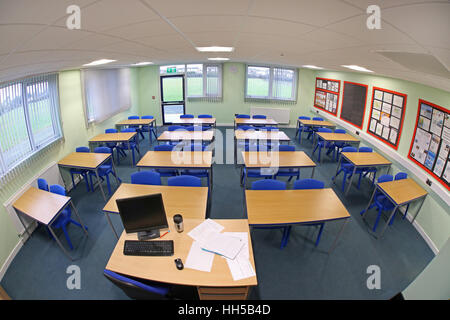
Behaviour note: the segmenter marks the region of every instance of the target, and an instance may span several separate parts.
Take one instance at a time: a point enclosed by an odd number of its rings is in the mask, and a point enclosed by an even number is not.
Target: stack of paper
[[[194,239],[184,267],[202,271],[210,272],[212,267],[214,256],[216,254],[223,256],[226,260],[234,280],[238,280],[250,277],[255,276],[255,272],[249,260],[248,233],[244,232],[231,232],[219,233],[225,228],[211,219],[207,219],[187,234]]]

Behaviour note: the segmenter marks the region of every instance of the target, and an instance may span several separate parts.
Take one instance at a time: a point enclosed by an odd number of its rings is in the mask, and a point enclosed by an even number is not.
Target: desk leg
[[[77,216],[77,220],[78,218],[80,225],[81,223],[82,228],[84,231],[87,237],[88,235],[88,233],[84,224],[82,221],[81,217],[80,217],[78,212],[71,199],[70,203],[76,216]]]
[[[357,166],[354,165],[353,173],[352,174],[350,178],[349,184],[346,191],[345,192],[345,196],[347,196],[350,189],[351,188],[353,179],[356,174],[356,170]]]
[[[334,177],[332,178],[334,185],[335,183],[335,178],[336,178],[339,171],[340,166],[342,161],[342,155],[339,155],[339,158],[336,171]]]
[[[390,221],[394,215],[397,210],[399,206],[397,205],[396,204],[390,215],[383,228],[379,237],[377,237],[378,239],[381,238],[389,224]]]
[[[97,179],[97,181],[103,197],[106,203],[107,198],[106,200],[106,198],[103,188],[98,172],[98,167],[95,171]],[[93,186],[92,186],[93,188],[95,187]]]
[[[132,167],[134,166],[133,161],[131,146],[131,141],[128,141],[128,147],[130,160],[131,164],[131,168]]]
[[[412,223],[414,222],[418,214],[421,209],[426,197],[427,196],[424,196],[422,201],[417,210],[415,215],[414,216],[411,222]]]
[[[118,178],[116,169],[113,158],[112,156],[112,160],[111,163],[112,161],[112,166],[115,178],[117,185],[119,185],[120,184]]]
[[[74,260],[73,258],[63,246],[62,244],[54,232],[50,225],[47,225],[48,229],[59,246],[66,256],[72,261]]]
[[[312,170],[311,179],[313,179],[315,171],[315,167],[312,167]],[[299,169],[300,171],[300,168]]]
[[[119,237],[115,229],[109,216],[110,213],[104,212],[106,213],[104,213],[108,222],[110,226],[113,231],[114,234],[116,237],[118,241]]]
[[[234,161],[237,166],[237,140],[235,136],[234,138]]]
[[[31,234],[28,230],[28,229],[25,224],[21,216],[21,212],[16,209],[14,209],[16,212],[17,216],[19,219],[19,220],[24,228],[26,233],[27,233],[28,237],[32,236],[31,235]]]
[[[378,186],[379,185],[375,185],[375,187],[371,197],[368,204],[363,212],[362,217],[363,220],[373,200],[374,196],[376,193]]]
[[[346,218],[341,228],[332,245],[328,253],[331,254],[334,250],[337,244],[337,242],[343,232],[343,231],[349,220],[349,218]]]

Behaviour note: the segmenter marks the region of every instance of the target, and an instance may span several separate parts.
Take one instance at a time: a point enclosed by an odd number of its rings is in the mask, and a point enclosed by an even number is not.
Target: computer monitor
[[[168,228],[168,224],[165,211],[161,193],[153,194],[128,198],[116,199],[116,201],[122,222],[124,226],[126,233],[138,233],[138,239],[143,240],[156,238],[160,236],[160,229]]]

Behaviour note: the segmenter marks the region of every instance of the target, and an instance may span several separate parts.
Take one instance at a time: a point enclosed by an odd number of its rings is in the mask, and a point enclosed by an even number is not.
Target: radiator
[[[269,118],[273,119],[280,124],[289,124],[290,116],[290,108],[281,108],[261,107],[250,107],[250,113],[251,115],[260,114],[265,115]]]

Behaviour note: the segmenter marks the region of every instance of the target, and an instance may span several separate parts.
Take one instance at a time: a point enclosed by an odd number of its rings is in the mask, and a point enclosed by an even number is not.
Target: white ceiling
[[[125,65],[143,61],[151,61],[157,64],[181,62],[201,62],[212,56],[226,56],[233,61],[276,64],[293,66],[316,65],[329,70],[346,71],[341,65],[355,64],[374,70],[376,74],[409,80],[450,91],[450,48],[450,1],[412,0],[178,0],[0,0],[0,82],[42,72],[80,68],[83,64],[102,58],[118,60],[112,65]],[[66,26],[66,8],[74,3],[81,8],[81,30],[69,30]],[[367,7],[374,4],[381,7],[381,30],[370,30],[366,27]],[[212,45],[235,46],[235,51],[229,54],[210,54],[197,52],[194,46],[208,46]],[[398,63],[388,58],[394,56],[401,61],[403,52],[407,58],[416,53],[414,63]],[[427,73],[427,64],[433,60],[433,72]],[[420,57],[425,57],[422,66]],[[442,70],[436,70],[442,64]]]

